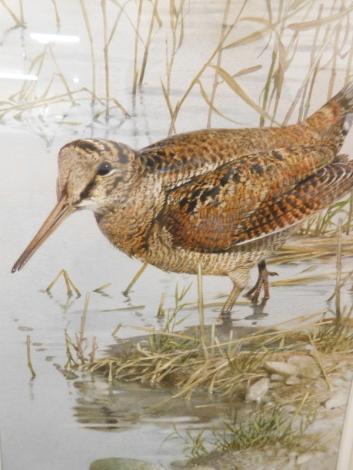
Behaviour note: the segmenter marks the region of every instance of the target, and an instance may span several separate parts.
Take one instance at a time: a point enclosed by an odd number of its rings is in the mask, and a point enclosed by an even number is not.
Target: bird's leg
[[[230,294],[222,308],[219,319],[226,319],[230,318],[230,314],[236,300],[246,285],[248,281],[249,277],[249,268],[239,268],[227,274],[232,279],[233,283],[233,288]]]
[[[259,271],[258,278],[253,288],[248,291],[244,296],[250,298],[253,303],[257,303],[262,287],[264,290],[264,299],[268,299],[270,297],[269,292],[269,287],[268,276],[272,276],[279,275],[275,272],[267,271],[266,263],[264,259],[258,263],[258,269]]]

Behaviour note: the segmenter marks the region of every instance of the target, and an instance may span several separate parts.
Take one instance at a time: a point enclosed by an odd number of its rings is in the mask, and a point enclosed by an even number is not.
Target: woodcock
[[[196,274],[200,265],[203,274],[229,276],[235,285],[221,311],[221,316],[227,319],[238,296],[248,283],[249,271],[255,264],[259,265],[259,280],[249,294],[253,293],[256,301],[262,286],[268,296],[268,283],[265,259],[281,247],[298,224],[349,192],[353,186],[353,162],[338,153],[353,121],[353,81],[309,118],[297,124],[281,128],[220,129],[202,130],[176,135],[136,151],[124,144],[100,139],[76,140],[64,146],[60,151],[58,159],[59,174],[57,184],[58,203],[14,266],[12,272],[20,270],[30,257],[57,227],[73,212],[83,209],[92,209],[101,230],[111,243],[127,254],[164,270]]]

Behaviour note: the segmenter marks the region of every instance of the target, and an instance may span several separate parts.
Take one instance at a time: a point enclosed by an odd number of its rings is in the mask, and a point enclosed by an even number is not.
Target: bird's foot
[[[264,291],[264,295],[261,302],[267,301],[270,297],[269,292],[269,285],[268,276],[278,276],[277,272],[268,271],[266,266],[262,267],[261,268],[259,264],[259,275],[254,287],[244,294],[244,297],[249,298],[255,305],[258,301],[262,288]]]
[[[220,313],[218,318],[221,320],[225,320],[230,319],[231,315],[231,310],[225,309],[223,307]]]

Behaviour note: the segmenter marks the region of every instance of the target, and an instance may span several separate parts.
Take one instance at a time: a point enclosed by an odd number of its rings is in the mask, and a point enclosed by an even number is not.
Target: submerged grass
[[[26,342],[27,360],[27,365],[31,373],[32,378],[33,380],[36,376],[36,374],[34,370],[31,358],[31,344],[30,335],[27,335]]]

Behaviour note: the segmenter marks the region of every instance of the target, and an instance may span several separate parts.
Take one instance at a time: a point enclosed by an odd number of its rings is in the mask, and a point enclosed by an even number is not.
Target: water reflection
[[[111,385],[104,380],[96,378],[92,381],[78,380],[74,383],[77,393],[76,404],[73,408],[75,419],[87,428],[102,431],[123,431],[127,429],[134,429],[148,425],[153,425],[171,429],[171,423],[177,424],[180,429],[190,428],[197,429],[208,423],[211,428],[228,416],[232,410],[240,408],[243,404],[240,400],[234,400],[232,405],[207,393],[196,393],[189,401],[182,398],[172,398],[173,392],[166,387],[156,386],[147,388],[137,383],[127,383],[121,382]]]

